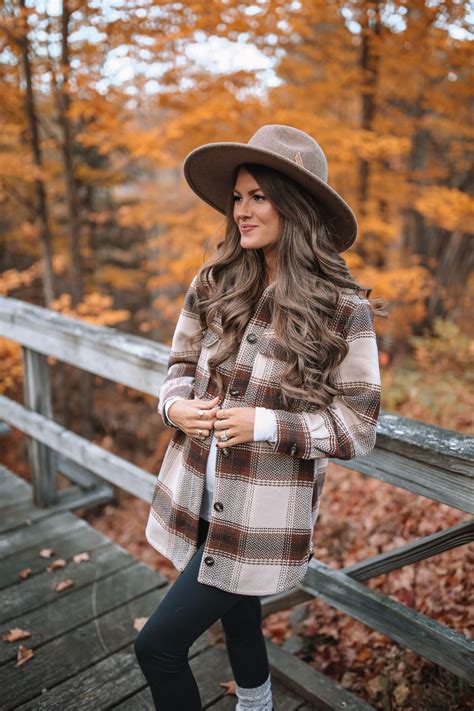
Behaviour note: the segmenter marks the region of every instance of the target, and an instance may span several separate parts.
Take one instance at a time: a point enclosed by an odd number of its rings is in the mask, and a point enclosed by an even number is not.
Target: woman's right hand
[[[213,429],[214,422],[216,419],[216,414],[219,408],[220,395],[210,400],[203,400],[199,399],[187,400],[184,399],[175,401],[169,408],[168,413],[170,417],[185,434],[193,438],[204,439],[208,437]],[[199,415],[199,409],[205,410],[201,418]]]

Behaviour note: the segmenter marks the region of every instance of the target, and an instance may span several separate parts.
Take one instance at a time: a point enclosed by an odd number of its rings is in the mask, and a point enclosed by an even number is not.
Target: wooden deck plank
[[[50,603],[28,612],[19,617],[11,619],[0,627],[0,636],[15,626],[30,631],[31,636],[22,643],[30,648],[35,649],[56,638],[69,632],[79,626],[91,621],[141,595],[156,590],[157,605],[169,586],[162,583],[163,578],[143,563],[135,560],[132,565],[117,571],[102,579],[94,580],[80,589],[74,589],[66,596],[58,595],[58,599],[53,599]],[[0,646],[0,663],[16,659],[18,643]]]
[[[24,525],[29,525],[35,522],[50,518],[56,514],[61,512],[65,512],[70,515],[72,509],[88,505],[88,500],[94,499],[94,503],[102,503],[99,497],[109,500],[110,496],[104,491],[99,492],[91,491],[87,493],[81,493],[80,487],[73,485],[59,491],[59,497],[58,502],[47,508],[39,508],[34,505],[31,496],[28,500],[20,501],[8,507],[5,511],[1,512],[0,519],[0,533],[3,535],[22,529]]]
[[[131,644],[134,640],[137,633],[133,626],[135,617],[148,617],[155,610],[161,591],[155,590],[128,601],[123,605],[73,629],[68,633],[41,646],[35,652],[35,656],[20,668],[9,662],[0,668],[0,689],[2,689],[2,711],[8,711],[41,695],[43,689],[49,689],[72,677]]]
[[[38,542],[14,555],[4,558],[1,563],[2,576],[0,582],[0,590],[21,581],[19,574],[22,569],[31,568],[30,577],[42,572],[52,560],[59,558],[68,559],[79,553],[87,552],[109,541],[98,531],[89,527],[75,527],[61,536],[55,535]],[[51,559],[41,558],[40,551],[44,548],[49,548],[55,551]]]
[[[190,665],[199,688],[203,708],[214,708],[213,704],[224,696],[225,688],[219,685],[221,681],[230,681],[233,677],[226,651],[215,646],[208,646],[198,654],[190,658]],[[136,711],[141,710],[154,711],[155,708],[149,688],[147,687],[112,708],[122,711]],[[236,698],[233,695],[234,703],[233,708],[235,708]]]
[[[333,711],[341,709],[348,711],[373,711],[373,707],[362,699],[354,695],[330,678],[318,672],[300,659],[286,651],[267,638],[266,643],[272,674],[283,682],[286,686],[301,696],[320,711]]]
[[[125,550],[108,542],[91,551],[91,559],[78,564],[71,561],[63,568],[50,572],[46,571],[3,590],[0,593],[0,622],[25,614],[61,596],[66,598],[73,590],[105,577],[120,569],[129,567],[134,561]],[[75,586],[58,593],[54,589],[54,585],[68,578],[74,579]]]
[[[133,645],[137,632],[133,625],[135,618],[149,618],[170,588],[166,578],[142,563],[69,511],[39,510],[21,498],[25,490],[22,482],[19,487],[7,486],[5,490],[19,493],[20,499],[7,510],[19,518],[10,517],[11,529],[0,538],[0,562],[3,588],[0,592],[1,635],[14,626],[31,631],[31,637],[12,644],[4,643],[0,651],[0,705],[3,711],[13,709],[54,711],[66,708],[85,711],[115,708],[125,711],[154,708],[149,689],[135,657]],[[225,646],[211,644],[206,631],[190,648],[190,663],[200,689],[203,707],[220,711],[235,708],[237,697],[227,694],[220,682],[233,680],[233,675]],[[307,711],[312,707],[304,697],[272,675],[275,710],[281,711]],[[20,667],[15,666],[19,643],[33,650],[34,656]],[[74,586],[60,593],[54,591],[55,583],[70,577],[76,582]],[[48,563],[62,557],[67,563],[65,567],[52,572],[47,571]],[[72,560],[75,553],[90,552],[90,560],[77,564]],[[49,559],[40,558],[39,551],[45,547],[53,548],[55,554]],[[30,578],[23,580],[18,577],[21,568],[31,568]],[[16,477],[12,472],[1,472],[3,485]]]
[[[61,537],[61,535],[75,528],[83,527],[87,527],[87,523],[70,512],[57,512],[47,518],[28,522],[23,520],[22,527],[17,530],[8,533],[8,536],[4,534],[0,537],[0,559],[11,555],[15,555],[37,543],[49,539],[53,536]]]
[[[137,685],[145,686],[146,681],[137,664],[132,645],[129,645],[76,675],[17,708],[18,711],[61,711],[72,708],[76,711],[108,708],[117,700],[123,699],[130,693],[129,684],[132,677],[137,676]]]
[[[4,465],[0,463],[0,481],[6,480],[7,479],[12,475],[18,478],[20,478],[9,469]],[[2,422],[0,419],[0,437],[2,433]]]
[[[32,493],[31,486],[24,480],[17,476],[9,476],[9,471],[4,467],[2,467],[3,475],[0,479],[0,520],[3,520],[4,511],[13,504],[23,501],[32,499]]]
[[[74,708],[74,711],[89,711],[99,709],[111,708],[123,703],[127,704],[129,699],[140,696],[143,691],[143,700],[148,699],[149,704],[148,708],[154,711],[154,707],[149,689],[145,678],[137,662],[132,643],[114,654],[110,655],[71,678],[54,687],[27,703],[17,707],[17,711],[62,711],[67,708]],[[190,650],[190,658],[198,654],[208,646],[207,634],[203,634],[193,645]]]

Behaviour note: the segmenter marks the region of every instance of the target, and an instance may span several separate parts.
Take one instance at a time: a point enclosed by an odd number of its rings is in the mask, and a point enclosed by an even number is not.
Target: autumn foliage
[[[382,377],[382,408],[466,433],[473,433],[472,354],[472,238],[473,234],[471,76],[473,45],[467,3],[414,0],[409,2],[286,0],[168,2],[164,0],[107,3],[65,0],[59,5],[9,0],[0,7],[0,125],[0,296],[23,299],[99,325],[111,326],[169,344],[184,292],[194,273],[222,236],[223,217],[196,199],[182,179],[181,163],[188,150],[211,140],[246,140],[264,123],[287,123],[309,132],[322,146],[329,161],[329,181],[353,207],[359,222],[359,240],[344,256],[356,279],[390,304],[390,317],[376,321]],[[167,444],[150,397],[111,386],[99,378],[88,381],[88,399],[80,398],[82,376],[50,358],[59,420],[154,471]],[[21,399],[22,374],[21,347],[0,337],[0,393]],[[409,708],[404,676],[388,689],[380,671],[374,672],[370,700],[381,708]],[[402,581],[401,588],[420,599],[427,590],[437,590],[437,600],[447,602],[450,592],[429,567],[413,583]],[[330,642],[316,664],[359,692],[364,680],[344,675]],[[383,504],[394,537],[402,535],[394,519],[396,504],[387,492]],[[21,449],[15,437],[7,462],[21,472]],[[460,585],[453,557],[441,565],[455,587]],[[451,525],[448,512],[439,506],[433,519],[440,528]],[[354,540],[354,555],[370,556],[372,543]],[[344,654],[360,654],[355,634],[347,639]],[[327,616],[321,632],[311,626],[309,636],[328,633],[334,621]],[[328,548],[327,561],[337,561],[337,551]],[[461,630],[465,624],[454,609]],[[412,520],[424,523],[417,512]]]

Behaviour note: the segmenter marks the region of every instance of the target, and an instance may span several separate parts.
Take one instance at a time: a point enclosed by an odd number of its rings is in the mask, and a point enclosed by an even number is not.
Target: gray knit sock
[[[236,693],[238,698],[238,702],[235,711],[272,711],[271,674],[261,686],[250,688],[244,688],[236,685]]]

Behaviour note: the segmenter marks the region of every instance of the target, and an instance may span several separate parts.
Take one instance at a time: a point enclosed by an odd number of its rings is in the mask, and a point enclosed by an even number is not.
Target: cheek
[[[267,223],[272,233],[275,238],[277,237],[280,231],[280,216],[278,212],[273,208],[269,214]]]

